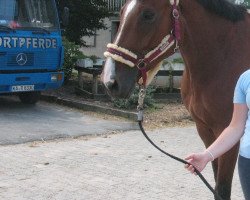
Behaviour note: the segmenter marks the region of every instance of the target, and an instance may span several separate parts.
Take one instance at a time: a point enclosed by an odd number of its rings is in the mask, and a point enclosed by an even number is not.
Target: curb
[[[133,121],[137,121],[137,114],[136,112],[122,111],[124,110],[115,109],[98,105],[95,105],[90,103],[77,101],[73,99],[59,97],[51,95],[47,95],[43,94],[41,96],[41,100],[48,102],[55,103],[66,106],[79,109],[86,111],[90,111],[95,112],[106,114],[113,115],[126,118]]]

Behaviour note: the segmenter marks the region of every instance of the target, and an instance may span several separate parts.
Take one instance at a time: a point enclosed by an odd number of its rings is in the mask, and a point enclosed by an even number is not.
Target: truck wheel
[[[40,91],[36,92],[38,91],[34,92],[30,92],[20,93],[19,95],[19,99],[20,99],[22,103],[27,104],[36,104],[40,99],[41,93]]]

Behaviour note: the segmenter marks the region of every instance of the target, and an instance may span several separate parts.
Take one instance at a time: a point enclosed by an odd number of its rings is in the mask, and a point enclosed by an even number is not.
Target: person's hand
[[[184,159],[192,165],[185,164],[185,168],[192,173],[195,173],[195,168],[200,172],[204,169],[208,162],[211,161],[211,158],[208,152],[204,151],[206,152],[199,153],[195,153],[191,154]]]

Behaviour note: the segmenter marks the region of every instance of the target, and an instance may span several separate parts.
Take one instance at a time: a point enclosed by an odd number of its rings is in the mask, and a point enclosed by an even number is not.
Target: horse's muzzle
[[[108,94],[113,97],[120,97],[121,94],[118,83],[116,80],[115,66],[116,66],[115,62],[111,57],[107,58],[105,64],[102,74],[102,81]]]

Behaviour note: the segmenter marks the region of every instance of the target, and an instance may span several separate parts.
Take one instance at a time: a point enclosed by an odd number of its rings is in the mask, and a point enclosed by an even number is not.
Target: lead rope
[[[141,131],[147,140],[157,149],[164,154],[173,159],[184,164],[185,164],[192,165],[186,161],[171,154],[166,152],[159,147],[149,138],[144,129],[142,124],[143,120],[144,101],[144,99],[146,95],[146,88],[142,86],[139,93],[138,104],[137,108],[138,114],[138,123]],[[200,178],[207,187],[214,195],[214,197],[218,200],[222,200],[222,199],[209,183],[207,181],[201,173],[194,167],[195,171],[195,172]]]

